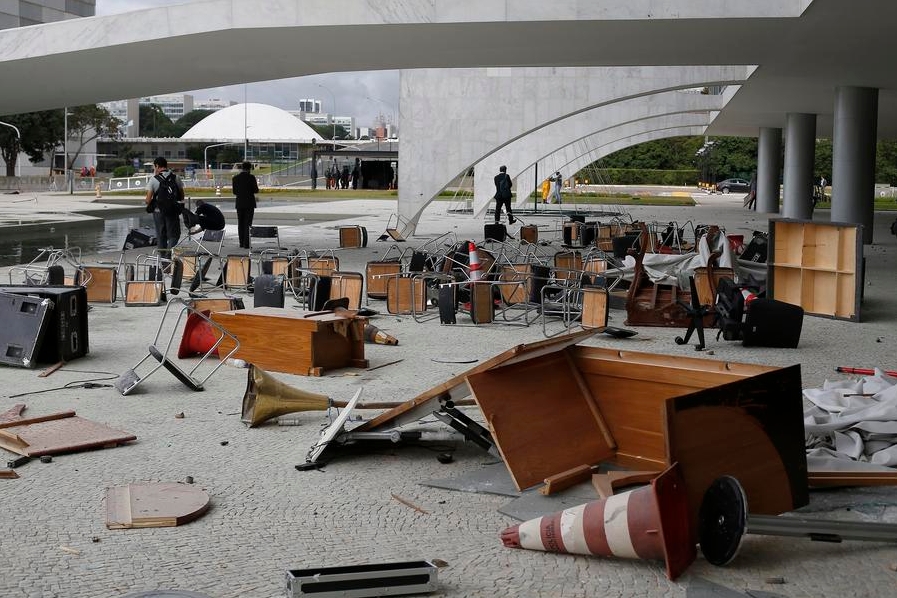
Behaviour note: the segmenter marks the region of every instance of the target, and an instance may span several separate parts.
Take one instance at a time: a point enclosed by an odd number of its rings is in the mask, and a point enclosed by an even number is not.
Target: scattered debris
[[[184,412],[180,412],[174,415],[176,416],[173,416],[177,419],[184,419],[185,417],[185,416]]]
[[[220,444],[222,446],[227,446],[229,443],[229,441],[228,441],[224,440],[226,441],[221,441]]]
[[[401,503],[411,508],[420,513],[425,514],[429,514],[429,512],[425,510],[405,499],[399,496],[394,493],[391,493],[391,497]]]
[[[121,529],[155,527],[172,527],[193,521],[205,513],[209,509],[210,498],[207,492],[193,486],[175,483],[142,483],[110,488],[106,490],[106,527],[110,529]]]
[[[185,477],[184,483],[188,484],[192,484],[194,483],[194,479],[193,476],[189,476],[189,475]]]
[[[51,463],[53,459],[51,455],[41,455],[40,458],[41,463]]]
[[[137,438],[133,435],[110,427],[103,424],[75,416],[75,411],[67,411],[48,415],[21,419],[11,422],[0,423],[0,446],[15,453],[31,457],[88,449],[113,447]]]
[[[31,460],[31,458],[27,456],[20,456],[7,462],[7,466],[11,469],[18,467],[25,464]]]
[[[74,555],[81,555],[81,551],[64,545],[61,545],[59,548],[64,552]]]
[[[14,470],[10,469],[0,470],[0,479],[15,479],[19,478],[18,474]]]
[[[785,579],[782,577],[769,577],[764,580],[765,583],[770,584],[777,584],[781,585],[786,583]]]

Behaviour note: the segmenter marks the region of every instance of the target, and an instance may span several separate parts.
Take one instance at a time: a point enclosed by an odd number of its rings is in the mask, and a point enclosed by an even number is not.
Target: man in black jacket
[[[504,205],[508,218],[509,224],[514,224],[516,220],[512,214],[511,203],[512,193],[511,189],[512,185],[512,181],[510,177],[507,173],[507,166],[500,166],[500,172],[494,178],[496,190],[494,197],[496,204],[494,218],[495,223],[499,223],[502,206]]]
[[[250,249],[250,237],[249,232],[253,222],[254,210],[257,204],[255,195],[259,190],[256,177],[250,173],[252,166],[250,162],[243,162],[241,172],[232,178],[232,192],[236,196],[235,207],[237,214],[239,244],[241,248]]]
[[[205,230],[211,230],[215,231],[224,229],[225,225],[225,220],[221,211],[215,206],[198,199],[196,202],[196,209],[195,213],[191,212],[185,208],[182,211],[184,223],[191,235]]]

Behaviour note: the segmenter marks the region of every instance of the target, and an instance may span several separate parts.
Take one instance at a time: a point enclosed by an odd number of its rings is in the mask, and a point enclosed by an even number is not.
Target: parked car
[[[716,190],[725,194],[729,193],[730,191],[743,192],[750,192],[750,183],[746,180],[738,178],[731,178],[718,182],[716,185]]]

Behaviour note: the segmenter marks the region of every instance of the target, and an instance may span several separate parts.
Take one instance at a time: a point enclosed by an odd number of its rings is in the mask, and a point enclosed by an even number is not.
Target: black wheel
[[[722,191],[723,194],[729,194],[730,192],[730,188],[728,187],[723,187],[721,191]]]
[[[705,493],[699,512],[698,535],[701,551],[709,563],[719,566],[723,566],[731,562],[737,554],[747,529],[748,504],[743,489],[738,480],[730,476],[722,476],[714,481]]]

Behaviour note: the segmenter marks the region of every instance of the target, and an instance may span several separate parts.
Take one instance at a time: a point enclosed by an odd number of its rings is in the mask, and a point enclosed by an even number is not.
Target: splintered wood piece
[[[592,483],[601,498],[605,499],[613,495],[616,489],[635,484],[648,483],[662,472],[656,471],[610,471],[605,473],[592,474]]]
[[[19,478],[18,474],[13,470],[4,469],[0,471],[0,479],[15,479]]]
[[[47,377],[61,368],[66,365],[66,361],[60,361],[55,364],[47,368],[38,375],[39,378]]]
[[[15,404],[14,406],[4,412],[0,413],[0,423],[12,422],[16,422],[21,420],[21,414],[27,405],[23,404]]]
[[[175,483],[137,483],[124,486],[108,488],[106,492],[106,526],[110,529],[121,529],[159,527],[173,527],[195,520],[208,510],[210,501],[208,493],[194,486]]]
[[[559,492],[577,484],[588,480],[592,473],[593,467],[589,465],[581,465],[544,479],[545,485],[538,490],[543,495],[550,495]]]
[[[61,413],[0,424],[0,447],[25,456],[34,457],[49,454],[55,454],[97,448],[105,448],[136,439],[134,435],[111,428],[103,424],[75,416],[74,411]]]
[[[861,486],[888,486],[897,485],[897,471],[828,471],[819,470],[808,472],[808,485],[815,487]]]

